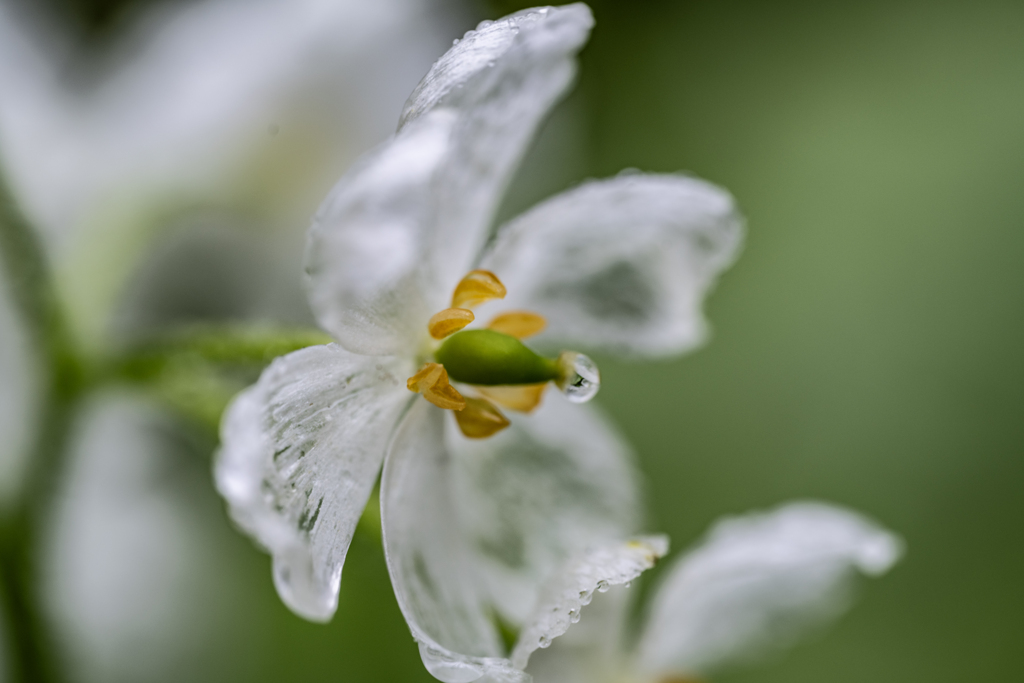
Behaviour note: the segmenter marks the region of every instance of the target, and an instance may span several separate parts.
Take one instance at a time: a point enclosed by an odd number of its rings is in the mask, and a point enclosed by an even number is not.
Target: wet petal
[[[518,627],[526,622],[536,601],[539,587],[568,559],[588,546],[633,535],[641,522],[638,482],[630,449],[601,414],[591,406],[573,405],[553,394],[534,414],[513,416],[511,427],[485,440],[466,439],[453,428],[446,432],[457,484],[457,500],[464,533],[475,555],[490,598],[503,619]]]
[[[446,412],[417,400],[404,418],[389,451],[381,483],[381,511],[385,553],[398,603],[420,648],[424,664],[433,676],[450,683],[460,683],[479,680],[510,681],[527,680],[502,657],[503,651],[484,587],[479,579],[474,557],[467,544],[455,504],[452,472],[453,462],[444,445]]]
[[[511,657],[513,664],[524,669],[532,652],[550,646],[553,639],[565,633],[571,625],[581,618],[583,609],[591,600],[595,592],[604,592],[615,586],[626,584],[654,565],[668,551],[668,539],[663,536],[641,538],[592,548],[571,561],[545,586],[526,626],[522,631]]]
[[[502,227],[494,246],[481,265],[497,273],[510,293],[498,308],[533,310],[547,318],[548,328],[531,342],[543,347],[598,349],[628,354],[660,356],[682,352],[701,343],[707,334],[702,311],[703,300],[719,273],[733,262],[741,242],[743,222],[726,190],[689,176],[632,174],[588,183],[546,201]]]
[[[901,544],[895,536],[856,513],[820,503],[795,503],[767,513],[727,519],[715,525],[702,545],[680,560],[653,596],[651,613],[638,646],[637,667],[657,675],[702,673],[730,660],[791,644],[809,628],[837,617],[847,605],[852,582],[858,572],[874,577],[887,571],[901,554]]]
[[[631,680],[627,672],[624,642],[626,628],[632,600],[637,592],[623,585],[612,586],[608,592],[595,594],[591,603],[580,612],[582,618],[566,632],[553,640],[550,647],[532,652],[526,670],[533,678],[534,683],[605,683]]]
[[[392,354],[418,345],[430,315],[446,306],[455,284],[467,273],[486,239],[499,201],[540,120],[570,83],[575,71],[574,55],[585,41],[594,20],[585,4],[523,12],[471,31],[434,65],[407,102],[397,135],[345,175],[322,206],[310,235],[307,257],[311,303],[322,325],[350,350],[370,354]]]
[[[258,383],[238,395],[226,411],[221,430],[222,445],[215,468],[218,491],[227,499],[233,519],[273,555],[274,583],[283,601],[297,614],[317,622],[329,619],[335,612],[343,562],[355,527],[373,487],[391,432],[401,409],[410,398],[403,381],[411,368],[395,360],[354,356],[334,344],[307,348],[275,360],[263,373]]]

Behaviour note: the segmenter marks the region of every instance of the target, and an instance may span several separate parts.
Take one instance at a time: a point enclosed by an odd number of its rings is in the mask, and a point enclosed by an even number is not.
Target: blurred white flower
[[[104,330],[111,304],[171,205],[222,201],[253,173],[253,158],[261,148],[299,148],[309,137],[341,163],[387,136],[393,124],[388,119],[439,48],[438,28],[444,25],[430,0],[210,0],[186,3],[161,3],[143,14],[100,55],[85,57],[58,28],[30,11],[32,4],[0,1],[0,153],[10,182],[30,220],[42,229],[72,321],[86,342],[93,343]]]
[[[790,645],[810,630],[838,617],[848,607],[856,575],[880,576],[898,560],[903,548],[900,539],[854,512],[819,503],[791,503],[770,512],[725,519],[714,526],[703,543],[678,560],[653,591],[638,639],[627,648],[626,626],[629,606],[627,593],[619,589],[602,596],[584,611],[582,622],[530,660],[527,670],[537,683],[659,683],[695,681],[725,665]]]
[[[632,174],[590,182],[541,204],[489,235],[502,194],[542,118],[573,80],[576,56],[594,21],[585,4],[523,11],[496,22],[484,22],[439,59],[406,103],[397,135],[343,176],[322,207],[308,238],[307,267],[311,308],[338,343],[310,348],[276,359],[255,385],[237,397],[224,417],[216,480],[236,522],[272,554],[274,582],[282,599],[294,612],[313,620],[328,620],[336,610],[343,565],[353,532],[383,464],[380,498],[385,551],[397,597],[430,672],[445,681],[526,680],[502,645],[497,619],[523,631],[518,658],[551,631],[539,588],[565,560],[585,550],[578,581],[617,581],[638,572],[659,553],[659,541],[640,541],[625,547],[603,545],[633,532],[638,522],[636,485],[627,447],[592,409],[556,399],[509,423],[491,402],[528,411],[537,405],[546,380],[555,379],[572,400],[592,396],[597,370],[581,354],[562,355],[560,364],[536,355],[517,339],[535,334],[539,347],[556,351],[563,344],[642,356],[680,353],[703,340],[702,300],[718,273],[733,260],[741,238],[741,221],[726,191],[686,176]],[[458,331],[474,319],[471,306],[506,295],[488,329]],[[409,388],[429,399],[410,401]]]
[[[222,558],[208,518],[210,501],[199,499],[201,479],[194,479],[186,442],[173,421],[157,407],[130,393],[107,392],[93,396],[77,418],[67,469],[60,481],[42,560],[41,587],[50,615],[55,619],[69,669],[78,681],[150,681],[189,676],[190,657],[208,647],[208,640],[222,628],[231,582],[217,567]]]

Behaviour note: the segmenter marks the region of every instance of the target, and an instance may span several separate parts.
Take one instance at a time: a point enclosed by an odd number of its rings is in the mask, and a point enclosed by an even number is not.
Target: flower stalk
[[[63,465],[62,461],[74,411],[87,385],[86,374],[59,302],[39,238],[17,207],[4,181],[0,177],[0,254],[14,304],[28,331],[43,378],[43,390],[33,436],[28,444],[26,476],[0,521],[0,588],[9,644],[10,672],[15,680],[38,682],[54,682],[62,680],[53,640],[49,636],[37,583],[38,542],[42,512],[46,510]]]

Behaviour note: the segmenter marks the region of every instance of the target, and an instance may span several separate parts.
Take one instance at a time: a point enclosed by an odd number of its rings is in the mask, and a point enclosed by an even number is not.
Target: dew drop
[[[599,580],[597,584],[596,589],[598,592],[603,593],[607,592],[610,588],[609,583],[605,580]]]
[[[491,26],[495,23],[490,20],[483,20],[477,25],[477,30],[482,30]]]
[[[630,588],[631,586],[631,580],[630,582],[626,582],[624,585],[625,588]]]
[[[581,613],[577,611],[570,611],[569,615],[571,623],[578,623],[581,618]]]
[[[562,375],[557,381],[557,385],[570,402],[577,403],[583,403],[592,399],[598,392],[600,388],[600,375],[597,365],[587,356],[578,352],[566,351],[559,356],[558,363]]]
[[[592,593],[589,591],[582,591],[579,593],[579,597],[581,605],[587,605],[591,602],[592,598]]]
[[[461,42],[459,38],[455,38],[453,41],[453,46],[457,45]]]
[[[551,644],[551,639],[546,636],[540,636],[538,643],[539,647],[543,649],[544,648],[548,648]]]

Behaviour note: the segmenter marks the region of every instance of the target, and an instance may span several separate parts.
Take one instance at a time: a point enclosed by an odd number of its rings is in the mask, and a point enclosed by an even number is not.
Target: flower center
[[[428,323],[429,336],[442,343],[434,349],[434,362],[428,362],[407,381],[407,387],[440,408],[453,410],[462,433],[470,438],[487,438],[511,424],[494,404],[522,412],[530,412],[538,406],[548,382],[554,382],[570,401],[580,403],[590,400],[598,392],[600,381],[598,368],[586,355],[564,350],[555,360],[540,356],[520,340],[540,333],[547,326],[544,317],[528,311],[509,311],[496,316],[486,328],[463,330],[476,319],[470,308],[506,296],[506,288],[492,272],[475,269],[463,278],[453,291],[452,306],[432,316]],[[451,380],[469,385],[478,396],[466,398],[451,384]]]

